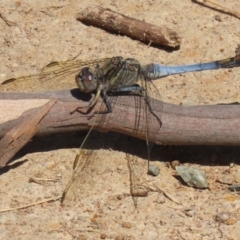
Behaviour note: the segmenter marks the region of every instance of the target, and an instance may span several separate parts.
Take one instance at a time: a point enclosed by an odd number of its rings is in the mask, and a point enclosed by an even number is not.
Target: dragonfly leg
[[[75,112],[80,112],[82,113],[80,109],[84,109],[86,108],[89,110],[86,112],[87,114],[96,103],[101,93],[101,89],[98,89],[98,90],[93,100],[91,100],[89,104],[87,106],[81,107],[76,108],[75,110],[70,113],[73,114]]]
[[[101,89],[98,89],[97,93],[93,100],[91,101],[87,107],[88,108],[92,108],[96,103],[101,93]]]
[[[106,104],[107,110],[103,111],[94,112],[93,115],[98,114],[107,114],[112,112],[112,107],[110,102],[106,91],[102,91],[101,96],[105,104]]]
[[[145,89],[144,88],[139,86],[140,85],[135,84],[135,85],[128,86],[124,86],[118,89],[110,91],[113,93],[126,92],[136,92],[136,93],[138,92],[144,99],[145,100],[150,112],[155,116],[160,125],[161,128],[162,126],[162,122],[161,120],[153,110],[151,104],[149,100],[149,96],[146,94],[144,94]]]
[[[151,104],[149,100],[149,96],[145,95],[147,96],[143,96],[145,100],[150,112],[152,113],[150,114],[153,114],[159,123],[160,127],[162,127],[162,121],[161,120],[153,110]]]

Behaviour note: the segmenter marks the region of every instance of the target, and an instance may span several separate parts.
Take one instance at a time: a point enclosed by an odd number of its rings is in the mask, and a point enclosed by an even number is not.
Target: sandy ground
[[[61,206],[59,201],[45,203],[27,208],[3,213],[0,214],[0,239],[124,239],[192,239],[240,239],[240,202],[238,194],[229,192],[226,185],[215,180],[229,183],[239,181],[239,149],[235,147],[185,147],[153,146],[152,158],[162,171],[156,178],[145,175],[146,161],[145,142],[113,133],[105,134],[93,133],[92,147],[97,149],[101,158],[95,160],[95,174],[89,177],[89,182],[82,186],[77,200],[70,206]],[[90,59],[115,56],[134,57],[144,64],[152,62],[173,65],[216,60],[234,56],[235,47],[240,43],[240,20],[227,14],[197,4],[189,0],[173,1],[154,1],[148,0],[123,2],[113,0],[85,1],[87,0],[20,1],[0,0],[0,46],[0,81],[11,77],[35,73],[51,61],[62,61],[70,59],[80,53],[78,59]],[[1,176],[0,209],[22,206],[60,195],[71,176],[73,162],[79,146],[84,137],[83,132],[74,134],[49,136],[34,139],[21,152],[17,158],[18,164],[14,161],[12,167],[2,172]],[[191,105],[225,103],[240,101],[239,84],[240,73],[239,69],[202,72],[176,75],[155,82],[162,95],[163,101],[176,104]],[[95,3],[132,17],[157,25],[166,25],[177,32],[183,38],[180,50],[170,52],[163,49],[149,46],[124,36],[114,35],[97,28],[85,25],[75,19],[76,13],[82,10],[90,3]],[[190,166],[197,166],[206,172],[210,186],[208,190],[200,190],[187,187],[176,177],[176,172],[169,166],[168,162],[176,159]],[[143,181],[150,187],[148,197],[138,199],[136,208],[130,195],[129,170],[127,166],[126,152],[130,145],[137,157],[137,172],[142,172]],[[58,179],[54,182],[47,182],[40,184],[29,182],[30,177]],[[235,9],[240,9],[240,0],[222,2]],[[101,138],[101,147],[93,142]],[[237,163],[232,168],[228,167],[231,162]],[[168,195],[165,195],[156,189],[160,189]]]

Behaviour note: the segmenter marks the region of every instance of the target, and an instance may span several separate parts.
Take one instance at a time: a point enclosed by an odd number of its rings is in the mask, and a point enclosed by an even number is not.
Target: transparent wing
[[[94,189],[100,189],[99,180],[99,175],[107,171],[105,167],[111,164],[106,162],[107,157],[108,158],[107,154],[113,154],[110,151],[96,150],[95,149],[104,148],[111,149],[115,149],[116,139],[108,139],[107,143],[102,139],[96,136],[94,131],[86,136],[84,145],[80,148],[75,160],[73,173],[71,178],[67,186],[64,191],[62,201],[67,204],[80,199],[87,195],[94,195]],[[140,160],[134,155],[127,154],[125,163],[129,170],[129,178],[130,188],[129,195],[132,195],[135,207],[137,204],[137,197],[146,197],[147,193],[141,187],[141,177],[146,175],[147,170],[145,161]],[[96,127],[111,124],[109,121],[115,121],[107,114],[100,114],[96,116],[95,122],[93,127]],[[109,100],[113,107],[114,112],[114,105],[118,104],[118,96],[110,96]],[[133,101],[137,102],[142,101],[142,97],[138,96],[132,96]],[[106,111],[106,106],[104,102],[103,102],[100,107],[100,111]],[[140,111],[136,110],[136,119],[140,119]],[[132,146],[128,144],[127,152],[132,152]],[[134,131],[144,131],[144,129],[139,129],[136,124]],[[124,109],[125,109],[127,113],[127,105],[123,105]],[[107,189],[108,186],[103,186]],[[86,150],[88,149],[93,149],[95,150]],[[118,136],[121,134],[117,134]]]
[[[108,75],[109,87],[115,93],[122,93],[117,89],[124,87],[133,85],[138,82],[143,89],[143,98],[139,93],[136,95],[132,94],[132,99],[135,103],[135,124],[133,130],[137,135],[137,131],[146,131],[146,126],[152,122],[150,121],[158,121],[158,116],[153,114],[152,105],[150,98],[153,97],[160,99],[160,95],[154,85],[146,79],[143,71],[141,71],[141,66],[135,59],[128,59],[125,61],[118,57],[116,65],[113,58],[112,65],[107,64],[106,69],[102,68],[101,71],[107,74],[112,74],[110,78]],[[96,169],[99,169],[103,160],[104,162],[104,157],[100,156],[97,151],[85,152],[87,151],[81,148],[75,160],[73,175],[66,188],[63,195],[63,200],[74,200],[79,194],[77,189],[81,189],[90,183],[91,186],[95,188],[94,179],[93,175],[96,174]],[[139,174],[138,166],[135,155],[127,155],[128,164],[130,176],[130,191],[134,199],[135,206],[137,197],[147,195],[139,187],[140,185],[138,176],[143,176],[146,172],[146,168],[142,169],[143,173]],[[95,126],[103,125],[107,126],[109,121],[113,120],[107,116],[109,114],[100,114],[96,117]],[[115,104],[118,104],[118,96],[109,96],[108,100],[114,110]],[[104,112],[106,108],[105,102],[101,104],[100,112]],[[125,107],[123,106],[127,113],[128,102]],[[147,114],[149,109],[152,114]],[[94,140],[99,142],[99,138]],[[159,122],[157,127],[160,127]],[[83,148],[86,148],[85,144]],[[111,66],[111,71],[109,70]]]
[[[163,110],[163,107],[161,95],[157,88],[154,84],[153,81],[148,78],[146,73],[143,70],[142,73],[139,83],[143,90],[143,96],[145,100],[146,104],[147,116],[146,115],[148,127],[149,126],[151,126],[152,130],[153,131],[157,130],[162,127],[162,122],[161,118]],[[155,130],[152,129],[155,128]]]
[[[120,59],[118,66],[112,77],[109,82],[110,90],[116,92],[120,89],[133,89],[131,90],[134,94],[134,85],[138,84],[142,88],[141,93],[147,105],[147,110],[151,112],[150,116],[146,116],[146,121],[151,121],[151,116],[152,114],[158,122],[159,128],[162,125],[161,120],[162,108],[163,106],[161,102],[161,96],[158,90],[149,77],[149,75],[146,71],[137,60],[132,58],[126,59]],[[136,92],[139,93],[139,91],[136,86]],[[140,106],[144,107],[146,105],[142,104]]]
[[[112,170],[111,163],[107,162],[107,159],[110,159],[110,155],[112,154],[111,148],[112,149],[116,143],[119,134],[114,133],[108,135],[108,138],[102,133],[91,132],[91,133],[87,138],[83,147],[80,148],[78,153],[75,159],[73,172],[72,176],[67,185],[63,193],[62,202],[68,204],[72,205],[73,200],[75,202],[86,198],[89,196],[95,197],[96,193],[96,189],[103,189],[107,190],[108,186],[102,185],[102,181],[104,181],[104,173]]]
[[[95,168],[99,165],[93,163],[98,159],[97,152],[98,151],[91,150],[81,149],[77,155],[74,164],[73,172],[72,176],[67,185],[63,193],[62,200],[62,202],[69,201],[73,201],[77,199],[79,190],[80,191],[87,191],[89,190],[83,188],[85,187],[86,188],[87,183],[90,183],[93,179],[92,177],[97,169]]]
[[[110,154],[110,151],[105,152],[105,156],[101,155],[100,149],[103,148],[110,149],[114,148],[116,140],[110,139],[106,142],[103,137],[101,140],[101,133],[96,138],[96,134],[92,130],[100,124],[104,124],[104,119],[105,114],[96,114],[94,122],[92,126],[83,141],[76,156],[73,166],[73,172],[72,176],[67,185],[63,193],[62,198],[62,202],[71,202],[83,197],[83,195],[86,196],[86,194],[91,195],[91,190],[97,189],[98,179],[98,175],[105,171],[105,166],[104,161],[106,157],[106,154]],[[106,109],[105,104],[102,99],[100,111],[104,111]],[[91,149],[93,150],[86,150]]]
[[[72,176],[63,194],[62,202],[68,206],[71,206],[75,204],[79,201],[83,201],[89,197],[94,198],[97,190],[106,191],[111,186],[115,186],[118,188],[110,190],[112,194],[121,194],[123,190],[119,191],[119,185],[124,186],[124,181],[126,184],[126,176],[129,183],[129,187],[126,193],[122,193],[125,195],[132,196],[134,204],[137,207],[137,197],[146,197],[148,193],[142,184],[145,182],[146,170],[146,162],[132,154],[126,154],[126,158],[122,153],[122,159],[119,159],[116,163],[116,158],[111,155],[115,153],[107,148],[116,144],[116,139],[110,139],[99,149],[94,146],[94,150],[90,150],[86,149],[90,146],[88,143],[86,148],[81,149],[76,157],[75,166]],[[111,176],[118,178],[115,174],[122,174],[117,172],[118,166],[122,166],[124,162],[123,168],[127,169],[128,166],[129,175],[122,177],[122,184],[105,184],[111,179],[106,180],[105,172],[106,174],[112,172]],[[98,141],[103,144],[104,139],[99,138],[99,134],[94,137],[94,141]],[[135,148],[137,147],[129,146],[128,148]],[[110,160],[112,162],[106,162]]]
[[[59,90],[75,88],[76,87],[75,78],[76,74],[78,74],[81,69],[86,66],[93,66],[100,65],[100,66],[110,59],[105,58],[103,59],[98,59],[90,61],[73,60],[62,62],[53,62],[49,64],[45,67],[43,69],[39,74],[35,74],[16,78],[12,78],[4,81],[0,86],[0,91],[4,92],[35,92],[40,91]]]

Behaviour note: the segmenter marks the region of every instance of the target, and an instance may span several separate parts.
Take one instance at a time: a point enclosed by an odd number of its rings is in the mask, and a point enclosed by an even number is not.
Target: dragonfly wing
[[[108,134],[107,138],[105,134],[96,132],[90,132],[92,133],[87,135],[87,140],[85,137],[83,147],[80,148],[75,160],[74,164],[74,168],[72,176],[68,184],[63,193],[62,202],[68,204],[72,205],[71,202],[81,201],[86,198],[90,196],[95,196],[96,192],[96,189],[102,189],[102,182],[104,181],[104,177],[100,176],[107,172],[115,172],[112,169],[112,163],[107,163],[105,159],[111,159],[110,155],[113,153],[110,149],[114,148],[117,141],[118,141],[119,133],[114,133]],[[103,188],[107,189],[108,185]]]
[[[94,171],[94,168],[99,165],[94,164],[94,162],[97,158],[97,152],[98,151],[81,149],[77,155],[74,163],[74,167],[72,176],[68,183],[68,184],[63,193],[62,200],[62,202],[69,201],[73,201],[77,199],[78,195],[78,188],[80,191],[84,191],[83,187],[86,187],[87,183],[92,180],[92,175]],[[86,188],[85,191],[89,191]]]
[[[54,62],[49,64],[45,67],[43,69],[39,74],[35,74],[21,77],[13,78],[4,81],[0,86],[0,91],[11,92],[34,92],[41,91],[58,90],[69,89],[77,87],[75,81],[75,77],[83,67],[88,66],[94,66],[104,64],[104,62],[108,60],[108,58],[103,58],[105,59],[100,59],[89,61],[72,60],[63,62]]]
[[[144,72],[143,70],[143,73],[139,82],[140,86],[144,89],[143,92],[144,97],[147,107],[148,112],[154,116],[150,117],[148,113],[147,116],[147,120],[148,126],[154,127],[153,126],[155,125],[151,122],[153,118],[154,119],[159,123],[157,123],[158,129],[155,130],[158,130],[162,125],[162,123],[161,118],[163,109],[163,105],[161,101],[162,100],[160,92],[154,84],[152,80],[150,80]]]

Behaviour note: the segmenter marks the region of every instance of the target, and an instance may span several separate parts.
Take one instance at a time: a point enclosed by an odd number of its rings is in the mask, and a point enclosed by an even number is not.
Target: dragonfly
[[[210,70],[224,68],[240,67],[240,44],[236,50],[236,56],[229,58],[210,62],[176,66],[169,66],[153,63],[145,65],[141,65],[139,61],[133,58],[124,58],[120,56],[108,58],[86,61],[76,60],[72,60],[61,62],[53,62],[49,64],[38,74],[31,75],[15,78],[8,79],[1,83],[0,87],[0,91],[23,92],[27,92],[56,90],[60,90],[73,88],[77,85],[81,92],[88,93],[94,92],[95,96],[85,108],[91,109],[100,98],[102,101],[103,110],[92,113],[102,119],[105,114],[111,113],[114,106],[114,102],[117,96],[124,94],[130,94],[139,96],[144,102],[142,106],[144,114],[146,141],[148,157],[148,168],[149,170],[150,154],[148,135],[149,128],[151,123],[149,121],[150,115],[154,117],[158,123],[160,128],[162,127],[161,113],[155,114],[152,99],[156,99],[161,100],[161,95],[153,83],[153,81],[170,75],[190,72]],[[84,145],[89,137],[91,130],[98,124],[93,124],[81,146],[79,152],[75,158],[72,177],[63,193],[62,201],[68,198],[71,198],[79,184],[83,184],[90,178],[89,174],[84,176],[84,172],[93,159],[98,159],[96,152],[82,149]],[[137,191],[131,190],[132,194],[138,196]],[[78,112],[82,109],[76,109]]]

